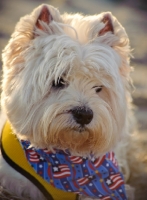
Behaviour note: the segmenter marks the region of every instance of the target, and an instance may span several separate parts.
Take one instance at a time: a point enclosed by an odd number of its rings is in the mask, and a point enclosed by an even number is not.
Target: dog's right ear
[[[50,23],[53,19],[53,18],[50,12],[48,7],[45,5],[41,8],[41,11],[38,18],[36,22],[36,27],[41,30],[45,31],[45,27],[44,24],[45,22],[48,26]]]

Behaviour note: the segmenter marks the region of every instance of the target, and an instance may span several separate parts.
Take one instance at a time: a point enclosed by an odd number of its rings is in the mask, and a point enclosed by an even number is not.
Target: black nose
[[[86,124],[89,124],[91,121],[93,117],[93,112],[90,108],[82,107],[76,107],[71,110],[74,118],[77,123],[82,125],[82,126]]]

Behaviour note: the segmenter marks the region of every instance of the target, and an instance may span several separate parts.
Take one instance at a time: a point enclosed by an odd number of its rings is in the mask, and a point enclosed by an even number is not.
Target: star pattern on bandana
[[[67,152],[60,150],[56,150],[56,154],[46,149],[35,149],[34,147],[30,148],[30,142],[22,140],[21,143],[27,159],[30,164],[37,174],[39,174],[42,178],[53,186],[59,189],[69,192],[73,192],[77,194],[92,197],[97,197],[101,200],[127,200],[124,186],[124,182],[123,177],[119,170],[118,165],[113,152],[109,152],[103,156],[98,158],[92,157],[91,159],[84,157],[72,156]]]

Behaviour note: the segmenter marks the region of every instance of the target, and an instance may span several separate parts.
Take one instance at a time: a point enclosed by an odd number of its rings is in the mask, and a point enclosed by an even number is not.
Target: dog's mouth
[[[74,127],[73,130],[80,133],[87,131],[88,131],[86,127],[85,126],[81,126],[79,125],[78,127]]]

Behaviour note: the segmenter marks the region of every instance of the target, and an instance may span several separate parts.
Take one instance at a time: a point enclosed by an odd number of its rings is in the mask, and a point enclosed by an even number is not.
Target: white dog
[[[11,193],[20,197],[35,200],[52,199],[56,200],[89,199],[126,199],[122,176],[118,169],[117,163],[112,151],[115,150],[121,167],[124,171],[126,180],[129,176],[129,170],[126,159],[126,149],[127,143],[120,144],[120,140],[129,142],[129,84],[130,80],[129,75],[131,69],[129,64],[130,50],[128,37],[124,29],[117,20],[110,12],[102,13],[98,15],[90,16],[83,16],[79,14],[72,15],[68,14],[60,15],[59,11],[51,6],[45,5],[41,5],[30,14],[22,18],[18,23],[12,36],[2,55],[3,59],[2,97],[1,102],[3,113],[1,118],[2,140],[2,153],[0,157],[0,184]],[[90,167],[80,172],[81,168],[86,165]],[[45,173],[45,183],[42,184],[43,180],[43,173]],[[42,171],[42,167],[47,168],[47,172]],[[40,174],[32,175],[36,172]]]

